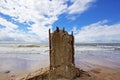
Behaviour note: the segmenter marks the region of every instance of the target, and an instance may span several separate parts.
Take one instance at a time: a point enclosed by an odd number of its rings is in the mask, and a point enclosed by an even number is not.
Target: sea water
[[[92,44],[77,44],[75,48],[75,54],[76,52],[75,58],[76,62],[75,60],[77,66],[80,68],[88,68],[86,69],[90,68],[93,68],[97,66],[101,66],[110,68],[119,69],[120,69],[120,44],[114,43],[115,44],[111,43],[103,44],[104,43],[99,44],[101,43],[97,44],[93,43],[94,44],[90,43]]]
[[[48,45],[40,44],[29,44],[7,43],[0,43],[0,72],[9,70],[10,71],[14,72],[23,71],[27,72],[34,71],[38,69],[43,68],[49,66],[49,47]],[[96,66],[102,66],[111,68],[120,69],[120,44],[110,44],[112,43],[102,44],[92,43],[90,44],[75,44],[75,65],[80,68],[92,68]]]

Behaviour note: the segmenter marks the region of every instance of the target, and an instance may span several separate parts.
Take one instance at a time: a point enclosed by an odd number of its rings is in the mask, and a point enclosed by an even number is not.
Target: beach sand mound
[[[44,68],[42,68],[34,72],[27,74],[23,76],[21,76],[15,79],[18,80],[48,80],[49,70],[48,66],[47,68],[42,69]]]
[[[80,76],[74,79],[71,80],[119,80],[120,80],[120,76],[118,75],[120,75],[120,71],[108,68],[102,67],[98,68],[97,68],[90,70],[86,71],[80,70]],[[45,68],[44,70],[43,68],[41,69],[36,71],[32,73],[27,74],[27,75],[16,78],[15,80],[49,80],[49,68]],[[70,80],[70,79],[63,78],[61,77],[60,79],[60,77],[56,80]]]
[[[41,69],[36,71],[23,76],[16,78],[16,80],[49,80],[49,72],[50,72],[48,67],[43,69],[42,67]],[[78,75],[79,79],[81,77],[90,77],[89,73],[85,71],[81,70],[79,70],[80,75]],[[58,78],[56,79],[59,80],[70,80],[61,76]],[[76,80],[75,78],[74,80]]]

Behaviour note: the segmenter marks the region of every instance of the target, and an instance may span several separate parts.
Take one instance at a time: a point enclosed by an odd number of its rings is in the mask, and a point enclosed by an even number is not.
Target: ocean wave
[[[29,44],[31,45],[18,45],[18,47],[42,47],[39,45],[35,45]]]
[[[120,48],[114,48],[114,50],[120,51]]]
[[[113,51],[120,50],[120,48],[118,47],[75,47],[75,50],[78,51]]]

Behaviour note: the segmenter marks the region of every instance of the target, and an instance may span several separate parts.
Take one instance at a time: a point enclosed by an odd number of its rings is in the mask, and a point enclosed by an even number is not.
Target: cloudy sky
[[[120,0],[0,0],[0,42],[39,42],[43,43],[44,42],[48,42],[48,29],[51,28],[53,32],[54,31],[56,27],[57,26],[59,26],[62,30],[63,26],[69,32],[74,31],[75,38],[75,42],[80,43],[104,42],[111,43],[109,42],[115,43],[119,42],[120,44]]]

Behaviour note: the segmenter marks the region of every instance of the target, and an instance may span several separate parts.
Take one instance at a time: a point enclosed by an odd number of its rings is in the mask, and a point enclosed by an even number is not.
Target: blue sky
[[[50,27],[53,32],[55,30],[56,26],[59,26],[62,30],[63,26],[69,33],[74,30],[75,42],[78,43],[116,43],[120,42],[120,0],[25,0],[0,0],[0,42],[38,42],[42,43],[44,42],[48,42],[48,30]]]

